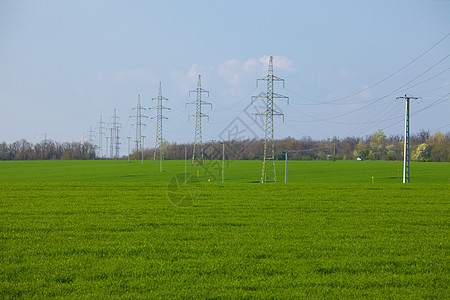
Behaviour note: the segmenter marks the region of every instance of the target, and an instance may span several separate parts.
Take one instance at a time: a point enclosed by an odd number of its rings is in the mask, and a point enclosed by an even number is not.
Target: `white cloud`
[[[199,64],[195,63],[197,64],[192,65],[191,67],[185,75],[185,77],[189,79],[194,80],[198,78],[198,75],[202,75],[199,73],[201,73]]]
[[[273,64],[274,68],[277,68],[286,71],[292,72],[296,70],[293,65],[293,63],[291,60],[284,56],[273,56]],[[267,68],[269,63],[269,56],[264,56],[258,59],[263,64],[265,68]]]
[[[361,94],[362,98],[367,99],[371,98],[372,96],[371,90],[370,90],[368,85],[364,85],[361,89],[360,96]]]
[[[340,69],[338,75],[338,77],[339,79],[352,80],[357,78],[357,73],[352,71],[350,71],[346,69]]]
[[[198,76],[200,75],[203,77],[210,77],[212,72],[214,71],[214,67],[210,66],[208,67],[202,66],[196,63],[191,66],[187,72],[184,72],[180,70],[176,70],[171,72],[171,76],[174,81],[178,84],[179,92],[182,94],[186,94],[189,90],[194,89],[197,84]]]
[[[252,57],[243,63],[237,59],[233,58],[223,63],[218,66],[217,71],[218,75],[224,78],[228,84],[235,86],[241,84],[244,78],[251,78],[253,79],[259,76],[261,76],[260,72],[266,72],[268,65],[269,60],[269,56],[264,56],[258,59]],[[273,59],[274,69],[280,69],[286,71],[294,71],[295,69],[293,65],[293,62],[284,56],[274,56]]]
[[[252,58],[245,62],[243,66],[245,71],[250,72],[254,71],[258,64],[258,61],[256,59]]]
[[[237,59],[233,58],[233,59],[219,65],[217,71],[218,69],[218,75],[223,77],[229,84],[233,85],[237,85],[240,83],[241,75],[243,68],[242,64]]]

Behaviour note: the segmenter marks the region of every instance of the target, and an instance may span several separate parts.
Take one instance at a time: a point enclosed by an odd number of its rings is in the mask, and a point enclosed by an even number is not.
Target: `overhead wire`
[[[365,88],[358,91],[337,99],[326,101],[315,100],[298,94],[290,89],[286,88],[285,89],[301,98],[316,103],[314,104],[298,104],[301,105],[321,105],[326,104],[341,105],[354,104],[365,103],[371,101],[348,102],[341,104],[335,103],[344,100],[362,93],[369,90],[374,87],[382,83],[391,78],[405,69],[425,55],[433,49],[448,37],[450,33],[448,33],[434,44],[430,47],[401,68],[392,73],[386,77],[371,85]],[[441,73],[449,70],[447,69]]]

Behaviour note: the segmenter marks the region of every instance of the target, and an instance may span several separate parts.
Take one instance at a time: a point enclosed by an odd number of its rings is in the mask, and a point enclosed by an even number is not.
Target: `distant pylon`
[[[143,115],[142,114],[142,110],[146,110],[147,109],[141,106],[140,98],[140,94],[138,94],[137,104],[135,108],[132,109],[136,111],[136,115],[135,115],[129,117],[133,117],[137,118],[135,124],[133,124],[136,128],[135,151],[136,152],[142,151],[142,126],[146,126],[146,124],[142,123],[142,117],[147,118],[147,116]]]
[[[93,147],[94,143],[94,138],[95,132],[96,131],[92,130],[92,125],[90,125],[90,128],[88,132],[88,143],[90,143]]]
[[[112,118],[111,135],[111,154],[113,158],[119,158],[120,152],[120,134],[119,136],[120,131],[121,123],[118,122],[118,119],[120,119],[116,114],[116,109],[114,109],[114,113]]]
[[[104,124],[106,123],[102,121],[102,117],[100,114],[100,121],[98,122],[97,123],[98,136],[97,153],[98,157],[102,158],[103,156],[103,134],[105,134],[104,129],[105,129]]]
[[[275,159],[274,134],[273,116],[284,116],[284,114],[274,110],[274,98],[283,98],[289,101],[288,97],[274,93],[274,81],[282,81],[284,86],[284,79],[274,76],[273,71],[273,58],[271,55],[269,58],[268,75],[265,77],[257,79],[257,83],[261,80],[267,81],[267,93],[262,93],[258,96],[252,96],[252,103],[255,98],[266,98],[266,107],[264,112],[255,114],[265,116],[265,137],[264,148],[263,163],[261,179],[261,183],[269,181],[276,182]],[[272,161],[267,164],[266,160]]]
[[[201,75],[198,75],[198,79],[197,88],[189,92],[189,96],[192,93],[196,93],[196,101],[187,103],[186,104],[196,104],[196,111],[195,115],[189,115],[196,118],[195,129],[194,143],[193,147],[192,164],[203,164],[203,153],[202,132],[202,123],[201,121],[203,117],[207,117],[209,121],[209,116],[201,112],[202,105],[210,105],[212,108],[212,104],[202,101],[201,98],[202,93],[208,93],[209,98],[209,92],[201,88]],[[198,150],[200,150],[198,154]]]
[[[160,172],[162,172],[163,149],[163,136],[162,125],[163,119],[168,119],[167,117],[163,116],[163,109],[171,110],[169,109],[171,108],[164,107],[162,103],[163,103],[163,100],[167,101],[168,99],[163,97],[162,94],[161,82],[159,82],[159,88],[158,95],[156,98],[152,98],[152,100],[156,100],[158,102],[157,103],[156,107],[152,107],[151,109],[156,109],[156,117],[152,117],[152,119],[156,119],[157,120],[156,131],[156,137],[154,155],[154,160],[156,160],[156,154],[157,150],[159,150],[160,162]]]

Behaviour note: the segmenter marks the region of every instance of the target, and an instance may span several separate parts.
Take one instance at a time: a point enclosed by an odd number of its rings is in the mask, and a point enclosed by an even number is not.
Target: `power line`
[[[315,105],[328,104],[333,104],[338,105],[335,103],[343,100],[357,95],[369,90],[374,87],[377,86],[382,83],[391,78],[418,60],[433,49],[443,41],[450,35],[450,33],[448,33],[429,48],[411,61],[402,67],[381,80],[363,89],[343,97],[336,99],[328,101],[321,101],[312,99],[307,97],[301,96],[297,94],[297,96],[298,96],[304,99],[318,104]],[[295,94],[295,92],[288,90],[291,92]],[[354,104],[352,103],[344,103],[347,104]],[[448,57],[448,56],[444,58],[444,59]],[[315,104],[310,104],[313,105]]]
[[[327,119],[315,118],[318,121],[329,122],[330,120],[337,119],[361,110],[370,106],[398,92],[408,85],[412,82],[419,78],[435,67],[441,63],[450,56],[449,54],[434,64],[426,70],[415,77],[395,90],[381,97],[377,98],[369,103],[359,108],[328,118]]]

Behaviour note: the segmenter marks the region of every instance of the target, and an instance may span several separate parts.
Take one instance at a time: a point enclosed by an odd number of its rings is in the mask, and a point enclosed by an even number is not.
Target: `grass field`
[[[163,172],[159,172],[160,168],[159,161],[145,161],[143,166],[140,161],[126,162],[128,161],[2,161],[0,165],[0,182],[111,182],[132,183],[136,182],[149,183],[166,183],[177,174],[184,174],[185,169],[184,161],[164,161]],[[403,162],[380,161],[288,161],[288,183],[372,183],[372,176],[376,183],[402,183]],[[450,163],[426,163],[412,162],[411,167],[411,183],[450,183]],[[255,183],[260,181],[262,161],[227,161],[225,167],[225,182]],[[221,182],[222,171],[222,161],[205,161],[205,166],[191,166],[188,161],[187,172],[191,175],[197,176],[197,170],[200,177],[199,181],[205,182],[209,179]],[[285,170],[285,161],[276,161],[277,182],[284,182]]]
[[[260,162],[231,162],[226,169],[226,184],[208,182],[204,170],[199,172],[200,178],[187,186],[167,185],[177,173],[184,179],[184,162],[165,162],[167,172],[159,173],[158,162],[130,163],[119,161],[57,161],[53,162],[0,162],[0,298],[148,298],[430,298],[446,299],[450,293],[449,286],[449,164],[411,164],[412,184],[404,185],[397,177],[398,162],[289,162],[289,184],[252,184],[260,179]],[[171,192],[186,199],[185,205],[175,205]],[[284,181],[284,164],[279,163],[279,181]],[[189,174],[196,174],[195,167],[189,167]]]

